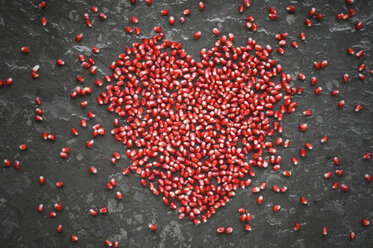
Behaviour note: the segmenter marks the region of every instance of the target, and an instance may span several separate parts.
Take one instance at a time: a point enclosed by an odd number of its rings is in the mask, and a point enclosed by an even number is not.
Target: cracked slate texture
[[[47,1],[47,9],[39,10],[37,1],[24,0],[16,1],[1,0],[0,5],[0,78],[14,77],[13,86],[0,88],[0,159],[20,160],[20,171],[0,167],[0,247],[104,247],[104,239],[119,240],[122,247],[373,247],[373,228],[361,226],[361,219],[366,218],[373,223],[373,199],[372,184],[364,181],[364,175],[372,172],[372,161],[362,161],[363,152],[373,152],[372,130],[373,82],[369,71],[373,66],[371,59],[373,38],[373,1],[357,0],[353,7],[358,13],[348,21],[335,21],[335,14],[349,10],[343,1],[252,1],[252,6],[239,15],[238,8],[242,1],[205,0],[205,10],[199,11],[197,1],[153,1],[153,6],[147,6],[143,0],[131,5],[128,0],[114,1],[59,1],[55,0]],[[212,47],[215,40],[211,30],[217,26],[223,34],[234,33],[236,45],[244,45],[250,36],[262,45],[269,44],[277,50],[275,34],[283,32],[289,33],[285,55],[279,55],[274,51],[272,56],[295,78],[299,71],[307,76],[304,82],[294,79],[293,84],[304,88],[303,94],[295,97],[299,104],[295,113],[284,116],[282,137],[291,141],[290,147],[277,149],[282,157],[281,169],[291,169],[292,177],[285,178],[269,169],[253,169],[256,173],[252,186],[264,181],[270,186],[274,184],[289,186],[286,194],[276,194],[268,187],[262,194],[265,200],[261,206],[256,204],[257,195],[252,194],[250,189],[238,190],[235,197],[206,223],[195,227],[189,220],[179,220],[176,212],[164,207],[160,197],[154,197],[148,189],[141,186],[137,175],[121,176],[121,170],[129,165],[124,148],[119,142],[115,142],[110,134],[114,117],[101,106],[97,105],[94,95],[101,91],[91,84],[96,77],[101,78],[111,70],[107,67],[123,50],[134,42],[154,34],[153,25],[162,25],[166,39],[182,42],[187,53],[198,61],[200,49]],[[70,127],[78,127],[80,118],[85,118],[88,110],[96,113],[97,118],[89,123],[101,123],[108,131],[104,137],[97,138],[92,149],[85,149],[84,142],[90,138],[90,131],[79,128],[79,137],[72,137]],[[90,104],[83,110],[79,107],[79,100],[70,99],[69,93],[77,85],[75,76],[82,74],[95,91],[93,96],[84,98]],[[76,56],[80,53],[94,57],[99,70],[95,77],[88,75],[80,66]],[[83,13],[93,14],[88,9],[94,5],[107,14],[108,19],[104,22],[95,17],[92,29],[85,27]],[[237,214],[238,207],[245,207],[253,216],[251,233],[245,232]],[[310,142],[315,146],[297,166],[291,165],[290,158],[298,155],[298,150],[306,142]],[[322,177],[326,171],[334,171],[333,156],[339,156],[344,175],[327,180]],[[139,18],[140,36],[125,34],[124,29],[133,14]],[[312,19],[313,27],[307,28],[304,22],[312,5],[325,16],[321,22]],[[34,121],[34,99],[37,95],[41,97],[44,120],[41,124]],[[246,14],[251,14],[260,28],[254,33],[244,27]],[[64,208],[55,219],[50,219],[47,214],[55,202],[61,202]],[[89,216],[89,208],[109,207],[108,216]],[[318,85],[324,89],[320,95],[315,96],[309,80],[313,75],[318,77]],[[221,226],[234,226],[234,233],[229,236],[216,234],[216,227]],[[159,15],[162,8],[167,8],[176,19],[175,26],[169,26],[167,17]],[[348,47],[364,50],[365,55],[359,59],[345,54]],[[367,64],[366,81],[359,80],[357,68],[362,61]],[[58,138],[53,143],[43,141],[40,136],[41,131],[52,132]],[[325,69],[314,71],[313,61],[327,59],[329,63]],[[59,158],[60,148],[70,146],[72,151],[67,161]],[[334,181],[348,184],[348,193],[330,188]],[[114,191],[106,190],[105,183],[115,175],[118,185]],[[273,5],[279,14],[276,21],[269,21],[267,9]],[[111,153],[120,151],[123,158],[114,166],[110,164]],[[192,12],[183,25],[178,22],[184,8],[190,8]],[[31,67],[40,64],[39,79],[33,80],[30,75]],[[308,132],[300,133],[296,128],[301,121],[309,124]],[[30,53],[26,56],[19,51],[22,45],[30,45]],[[88,168],[91,164],[98,168],[98,175],[89,175]],[[363,30],[355,31],[353,27],[357,20],[363,21]],[[149,223],[158,224],[158,230],[152,233],[146,228]],[[341,81],[343,73],[350,73],[351,81],[345,84]],[[114,195],[117,189],[123,192],[124,200],[117,201]],[[100,50],[100,54],[91,56],[90,49],[95,44]],[[300,194],[309,200],[308,206],[299,205]],[[295,14],[288,14],[285,7],[291,4],[295,5]],[[45,212],[41,214],[35,211],[39,203],[45,204]],[[312,117],[303,117],[302,111],[309,108],[313,111]],[[67,65],[58,68],[54,62],[61,57]],[[339,97],[330,97],[330,89],[340,89]],[[277,214],[272,212],[272,204],[280,204],[282,208]],[[329,234],[325,237],[320,234],[323,224],[328,227]],[[301,222],[301,228],[297,233],[292,230],[295,221]],[[363,110],[356,114],[353,107],[358,103],[363,104]],[[64,189],[56,189],[55,181],[65,181]],[[336,105],[339,99],[345,100],[345,106],[340,111]],[[199,40],[193,40],[193,33],[199,30],[203,33]],[[79,43],[75,42],[75,35],[84,32],[83,40]],[[328,135],[330,141],[321,145],[319,141],[323,135]],[[349,241],[348,235],[350,231],[356,232],[356,241]],[[26,142],[29,147],[27,151],[19,151],[18,146]],[[41,174],[47,179],[43,187],[37,182]],[[75,233],[79,238],[78,243],[72,243],[69,236]],[[288,45],[294,39],[300,44],[297,50]],[[62,224],[65,230],[60,235],[55,230],[58,224]],[[45,28],[39,23],[42,17],[49,19]],[[306,31],[306,41],[300,41],[298,34]]]

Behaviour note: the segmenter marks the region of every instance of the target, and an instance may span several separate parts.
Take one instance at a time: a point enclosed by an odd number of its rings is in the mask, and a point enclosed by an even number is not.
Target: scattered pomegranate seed
[[[291,5],[286,8],[289,13],[294,13],[295,11],[295,7],[292,5]]]
[[[193,36],[195,38],[193,39],[197,39],[200,38],[201,34],[200,30],[199,32],[198,30],[197,32],[195,32]]]
[[[166,16],[168,16],[169,12],[167,9],[162,9],[161,11],[161,15]]]
[[[229,235],[229,234],[233,233],[233,227],[228,227],[226,228],[225,229],[225,233]]]
[[[56,229],[57,231],[57,232],[61,233],[63,230],[63,226],[62,225],[58,225]]]
[[[39,182],[42,186],[44,184],[45,180],[43,176],[40,176],[39,178]]]
[[[328,233],[327,227],[325,226],[323,226],[322,229],[322,235],[326,236]]]
[[[355,240],[355,238],[356,236],[354,232],[350,232],[349,236],[350,240]]]
[[[281,209],[280,205],[274,205],[273,208],[273,212],[277,212]]]
[[[46,18],[42,18],[41,21],[41,23],[44,27],[47,23],[47,19]]]
[[[199,5],[199,10],[203,11],[202,10],[206,7],[205,6],[203,2],[199,2],[199,3],[198,7]]]
[[[77,242],[78,241],[78,237],[74,235],[71,235],[71,239],[73,242]]]
[[[158,227],[154,224],[149,224],[148,227],[150,231],[155,231],[157,228]]]
[[[355,25],[355,30],[360,30],[362,27],[362,22],[357,22]]]
[[[366,152],[363,156],[364,159],[366,160],[370,160],[371,158],[371,153],[370,152]]]
[[[363,226],[369,226],[370,225],[370,221],[366,219],[362,219],[362,222]]]
[[[297,231],[300,229],[300,224],[297,222],[296,222],[293,228],[296,232]]]

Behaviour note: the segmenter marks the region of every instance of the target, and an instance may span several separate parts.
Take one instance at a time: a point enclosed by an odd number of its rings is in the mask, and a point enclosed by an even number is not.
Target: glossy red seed
[[[62,211],[62,205],[59,203],[55,203],[54,206],[57,211]]]
[[[328,230],[326,226],[323,226],[322,229],[322,235],[326,236],[328,234]]]
[[[363,156],[364,159],[366,160],[370,160],[371,158],[371,153],[370,152],[366,152]]]
[[[71,237],[70,237],[73,242],[77,242],[78,241],[78,237],[75,235],[71,235]]]
[[[289,13],[294,13],[295,11],[295,7],[292,5],[291,5],[286,8]]]
[[[340,100],[338,103],[338,108],[340,109],[344,106],[345,102],[344,100]]]
[[[273,212],[278,212],[281,208],[281,206],[279,205],[274,205],[273,208]]]
[[[362,27],[362,21],[361,23],[360,21],[356,23],[355,26],[355,30],[360,30]]]
[[[325,173],[324,174],[324,178],[329,179],[332,175],[332,173],[331,172],[327,172]]]
[[[158,227],[154,224],[149,224],[148,227],[150,231],[155,231],[157,228]]]
[[[61,233],[63,230],[63,226],[62,225],[58,225],[56,229],[57,232]]]
[[[203,10],[205,7],[204,3],[203,2],[199,2],[199,6],[198,4],[199,8],[199,10]]]
[[[44,184],[45,180],[43,176],[40,176],[39,178],[39,182],[42,186]]]
[[[324,16],[320,13],[319,12],[316,16],[316,19],[319,21],[321,21],[323,17]]]
[[[370,225],[370,221],[366,219],[362,219],[362,222],[363,226],[369,226]]]
[[[39,204],[37,210],[40,214],[41,213],[44,211],[44,205],[43,204]]]
[[[170,13],[169,12],[167,9],[162,9],[161,11],[161,15],[166,16]]]
[[[138,18],[134,16],[131,16],[131,20],[130,18],[131,23],[136,24],[138,23]]]
[[[365,176],[364,177],[366,181],[371,182],[372,180],[372,176],[369,174],[365,174]]]
[[[305,131],[307,130],[308,126],[306,123],[303,123],[298,126],[300,131],[304,132]]]
[[[42,18],[41,21],[41,23],[44,27],[47,23],[47,19],[46,18]]]
[[[340,186],[343,191],[346,192],[348,191],[348,186],[345,184],[341,184],[341,186]]]
[[[213,30],[214,35],[218,36],[222,33],[221,32],[219,29],[215,28]]]
[[[195,32],[193,36],[195,40],[196,39],[199,39],[201,35],[201,33],[202,32],[198,31],[196,32]]]
[[[172,16],[170,16],[169,19],[169,23],[170,25],[174,25],[175,23],[175,18]]]
[[[225,229],[225,233],[229,235],[229,234],[233,233],[233,227],[228,227]]]
[[[300,224],[297,222],[296,222],[293,228],[296,232],[297,231],[300,229]]]
[[[107,19],[107,15],[101,12],[101,13],[98,14],[98,17],[102,20],[106,20]]]

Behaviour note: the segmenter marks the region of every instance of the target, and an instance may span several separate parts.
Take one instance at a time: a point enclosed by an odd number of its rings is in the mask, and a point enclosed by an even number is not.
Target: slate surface
[[[363,152],[373,152],[372,130],[373,82],[369,71],[373,66],[371,58],[373,38],[373,1],[357,0],[353,6],[358,14],[349,20],[336,22],[335,14],[348,11],[344,1],[253,1],[252,6],[242,14],[237,13],[240,1],[206,1],[205,11],[198,11],[197,1],[153,1],[153,6],[146,6],[143,0],[132,6],[127,0],[115,1],[47,1],[47,9],[39,10],[37,1],[24,0],[16,1],[1,0],[0,5],[0,79],[15,78],[12,87],[0,87],[0,159],[20,160],[20,171],[0,167],[0,247],[104,247],[104,239],[119,240],[122,247],[373,247],[373,227],[363,227],[360,220],[365,217],[373,223],[373,199],[372,184],[364,181],[364,175],[372,172],[372,162],[362,160]],[[163,206],[160,197],[154,197],[148,189],[141,186],[137,175],[121,176],[121,170],[129,165],[124,148],[109,135],[114,116],[95,103],[95,97],[87,97],[88,105],[83,111],[79,106],[79,100],[72,100],[68,95],[76,85],[75,75],[85,75],[87,83],[95,89],[92,76],[79,66],[76,54],[90,55],[90,47],[95,44],[101,51],[99,55],[93,55],[99,68],[98,77],[110,72],[108,66],[124,48],[154,33],[153,25],[162,25],[166,38],[182,42],[186,51],[198,60],[200,49],[212,47],[215,38],[212,33],[213,27],[219,27],[223,34],[235,33],[235,45],[245,44],[248,37],[277,48],[274,35],[281,32],[289,32],[287,41],[296,40],[299,44],[299,50],[287,45],[285,55],[272,54],[295,79],[298,72],[304,72],[307,78],[304,82],[294,79],[294,85],[304,87],[303,95],[295,97],[299,104],[296,112],[285,116],[283,137],[291,140],[291,147],[278,149],[282,159],[281,167],[293,171],[291,178],[285,178],[269,169],[256,171],[253,186],[265,181],[270,186],[276,184],[289,186],[286,194],[275,194],[268,188],[263,192],[264,202],[260,207],[250,189],[240,190],[232,200],[205,224],[195,226],[188,220],[179,221],[177,213]],[[108,134],[97,139],[93,149],[87,150],[83,143],[90,138],[90,131],[81,129],[78,137],[72,137],[70,127],[78,127],[80,118],[84,118],[88,110],[94,111],[98,117],[93,122],[102,123]],[[104,22],[95,17],[92,30],[84,26],[83,15],[93,4],[108,15],[108,20]],[[245,207],[252,215],[252,233],[245,232],[237,214],[238,207]],[[314,149],[296,166],[291,165],[290,158],[298,155],[298,150],[306,142],[314,143]],[[132,14],[140,18],[141,36],[127,35],[124,30]],[[314,20],[312,28],[306,28],[304,21],[312,5],[325,16],[321,22]],[[45,122],[39,123],[34,122],[34,96],[42,97]],[[118,187],[125,195],[121,202],[115,199],[115,191],[106,191],[105,184],[112,176],[118,179]],[[334,174],[330,180],[323,179],[324,172],[335,170],[333,156],[339,156],[344,174],[341,178]],[[244,28],[246,14],[252,14],[260,29],[254,33]],[[61,202],[65,209],[54,219],[49,218],[47,214],[55,202]],[[89,217],[89,209],[108,206],[110,215]],[[324,90],[316,97],[308,80],[314,75],[318,77],[318,84]],[[166,7],[177,20],[173,27],[168,26],[168,19],[160,16],[160,11]],[[221,225],[235,227],[231,236],[216,234],[216,228]],[[345,54],[348,47],[364,50],[365,55],[359,59]],[[328,66],[319,72],[313,69],[313,60],[328,59]],[[43,131],[54,133],[58,139],[53,143],[43,141],[39,134]],[[367,63],[366,81],[359,80],[357,68],[361,62]],[[68,160],[59,159],[60,148],[70,146],[72,151]],[[348,184],[348,193],[330,188],[334,181]],[[123,157],[115,167],[110,162],[111,153],[120,151]],[[34,81],[30,75],[31,66],[40,65],[40,78]],[[275,22],[268,19],[269,6],[276,7],[279,17]],[[183,25],[178,20],[184,8],[193,10]],[[299,122],[307,122],[310,130],[301,134],[297,129]],[[88,168],[91,164],[99,169],[98,175],[89,175]],[[295,5],[296,12],[293,16],[285,11],[290,3]],[[152,234],[147,228],[148,223],[158,224],[158,230]],[[308,198],[309,206],[302,206],[299,202],[300,194]],[[357,20],[363,21],[363,30],[355,31],[353,27]],[[19,51],[22,45],[30,46],[30,54],[24,55]],[[351,81],[345,84],[341,81],[343,73],[350,73]],[[60,68],[55,65],[56,58],[62,58],[67,65]],[[282,210],[274,214],[271,207],[274,203],[281,204]],[[340,89],[340,97],[330,97],[330,89]],[[46,206],[44,214],[37,213],[36,208],[41,202]],[[314,115],[306,118],[301,113],[309,107]],[[343,98],[347,104],[339,111],[336,103]],[[85,33],[81,43],[74,42],[77,33]],[[356,114],[353,107],[358,103],[363,104],[363,110]],[[18,146],[26,142],[29,146],[28,151],[19,151]],[[64,189],[56,189],[55,181],[65,181]],[[329,141],[321,146],[319,140],[324,135],[329,135]],[[292,228],[297,220],[303,227],[296,233]],[[73,244],[69,238],[72,233],[79,236],[79,241]],[[199,30],[203,33],[197,42],[191,35]],[[322,225],[328,226],[329,235],[321,236]],[[47,179],[44,186],[39,185],[38,178],[41,174]],[[348,234],[353,230],[357,236],[355,241],[349,241]],[[298,34],[306,31],[307,41],[300,41]],[[65,227],[60,235],[55,230],[59,223]],[[44,28],[40,23],[41,16],[49,20]]]

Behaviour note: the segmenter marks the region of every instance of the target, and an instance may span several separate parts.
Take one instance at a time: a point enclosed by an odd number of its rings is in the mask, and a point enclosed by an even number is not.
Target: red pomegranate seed
[[[334,182],[332,186],[333,191],[334,190],[338,189],[339,185],[338,182]]]
[[[273,212],[278,212],[281,208],[281,206],[279,205],[274,205],[273,208]]]
[[[25,54],[28,54],[29,52],[29,47],[28,46],[25,46],[21,47],[21,52]]]
[[[41,1],[43,2],[39,3],[39,7],[42,9],[44,9],[46,6],[46,2],[45,1]]]
[[[91,216],[96,216],[98,213],[96,210],[92,209],[89,210]]]
[[[40,176],[39,178],[39,182],[42,186],[44,184],[45,180],[43,176]]]
[[[94,142],[94,140],[88,140],[86,143],[86,147],[89,148],[91,148],[93,146]]]
[[[93,53],[98,54],[99,53],[99,49],[95,46],[91,46],[93,47],[91,49]]]
[[[149,224],[148,227],[150,231],[153,231],[157,230],[157,226],[154,224]]]
[[[306,37],[305,33],[301,32],[299,35],[301,40],[303,40],[303,42],[306,38]]]
[[[308,109],[308,110],[303,111],[303,115],[306,116],[311,116],[312,115],[312,111]]]
[[[344,100],[340,100],[338,103],[338,108],[340,109],[344,106],[345,102]]]
[[[291,176],[291,172],[287,170],[283,171],[283,176],[286,177],[290,177]]]
[[[130,18],[131,23],[136,24],[138,23],[138,18],[134,16],[131,16],[131,20]]]
[[[326,236],[328,233],[327,227],[325,226],[323,226],[322,229],[322,235]]]
[[[297,222],[296,222],[293,228],[296,232],[297,231],[300,229],[300,224]]]
[[[56,183],[56,185],[58,188],[62,188],[64,185],[64,183],[60,181]]]
[[[218,36],[222,33],[221,32],[219,29],[215,28],[213,30],[214,35]]]
[[[363,56],[364,54],[364,52],[363,51],[360,51],[356,52],[355,56],[359,58]]]
[[[57,211],[62,211],[62,205],[59,203],[55,203],[54,206]]]
[[[355,238],[356,236],[354,232],[350,232],[349,236],[350,240],[355,240]]]
[[[332,90],[331,92],[331,96],[335,96],[339,94],[339,90]]]
[[[322,143],[324,143],[328,141],[328,137],[327,136],[323,136],[320,141]]]
[[[371,153],[370,152],[366,152],[363,156],[364,159],[366,160],[370,160],[371,158]]]
[[[286,8],[289,13],[294,13],[295,11],[295,7],[292,5],[291,5]]]
[[[199,6],[198,4],[199,8],[199,10],[203,11],[201,10],[203,10],[205,6],[203,2],[199,2]]]
[[[263,196],[259,196],[257,199],[257,204],[261,205],[263,201]]]
[[[295,47],[293,48],[298,48],[299,47],[297,42],[295,41],[293,41],[289,44],[291,44],[291,46]]]
[[[174,25],[175,23],[175,18],[172,16],[170,16],[169,19],[169,23],[170,25]]]
[[[316,94],[314,95],[319,95],[321,93],[322,89],[322,87],[317,87],[314,92]]]
[[[168,16],[169,12],[167,9],[162,9],[161,11],[161,15],[166,16]]]
[[[342,176],[344,172],[342,171],[344,170],[338,169],[335,171],[336,175],[341,176]]]
[[[13,82],[13,78],[7,78],[5,82],[6,85],[8,86],[12,84]]]
[[[127,27],[126,25],[125,30],[127,33],[132,33],[133,31],[132,27],[128,26]]]
[[[312,25],[312,21],[309,19],[305,19],[305,23],[307,27],[311,27]]]
[[[40,214],[41,213],[44,211],[44,205],[43,204],[39,204],[37,210]]]
[[[357,104],[355,107],[355,112],[360,112],[362,108],[362,105],[361,104]]]
[[[101,12],[101,13],[98,14],[98,17],[102,20],[106,20],[107,19],[107,15]]]
[[[366,181],[371,182],[372,180],[372,176],[369,174],[365,174],[365,176],[364,177]]]
[[[341,189],[345,192],[349,191],[348,190],[348,186],[345,184],[341,184]]]
[[[96,6],[92,6],[91,9],[91,10],[93,13],[97,13],[98,12],[98,8]]]
[[[319,12],[316,16],[316,19],[319,21],[321,21],[323,17],[324,16],[320,13]]]
[[[345,0],[346,4],[350,5],[354,3],[354,0],[346,0],[346,2]]]
[[[73,242],[77,242],[78,241],[78,237],[75,235],[71,235],[71,237],[70,237]]]
[[[134,29],[134,33],[137,35],[139,35],[141,31],[142,30],[138,27],[135,27]]]
[[[200,38],[201,34],[200,30],[199,32],[198,30],[197,32],[195,32],[193,36],[195,38],[193,39],[197,39]]]
[[[41,21],[41,23],[44,27],[47,23],[47,19],[46,18],[42,18]]]
[[[55,218],[56,216],[56,212],[52,211],[50,211],[49,214],[50,218]]]
[[[107,240],[105,240],[105,245],[111,247],[113,246],[113,243],[111,241]]]
[[[63,230],[63,226],[62,225],[58,225],[56,229],[57,231],[57,232],[61,233]]]
[[[116,194],[117,199],[121,200],[123,197],[122,193],[119,191],[117,191]]]
[[[107,207],[104,207],[99,210],[101,214],[106,214],[108,211]]]
[[[327,172],[325,173],[324,174],[324,178],[329,179],[331,177],[332,173],[331,172]]]
[[[310,17],[314,16],[316,12],[316,11],[315,7],[312,7],[309,12]]]
[[[25,144],[21,144],[19,147],[19,149],[23,151],[27,149],[27,145]]]
[[[64,61],[60,59],[59,60],[58,58],[56,62],[58,66],[63,66],[64,65]]]
[[[360,30],[362,27],[362,21],[361,23],[360,21],[356,23],[355,26],[355,30]]]
[[[366,219],[362,219],[362,222],[363,226],[369,226],[370,225],[370,221]]]
[[[225,229],[225,233],[229,235],[229,234],[233,233],[233,227],[228,227]]]
[[[301,197],[300,199],[300,203],[303,205],[307,205],[308,203],[307,199],[305,197]]]
[[[90,165],[89,170],[92,174],[96,174],[97,173],[97,169],[93,166],[91,166]]]
[[[188,16],[186,15],[190,15],[191,11],[190,9],[186,9],[183,11],[183,15]]]
[[[305,143],[305,147],[310,150],[312,150],[313,149],[313,145],[310,143]]]
[[[299,125],[299,130],[303,132],[307,130],[308,126],[306,123],[303,123]]]

